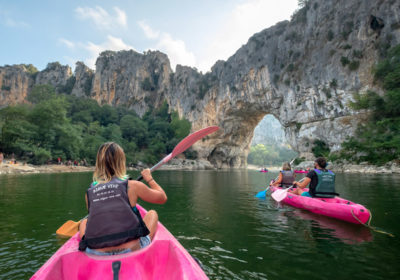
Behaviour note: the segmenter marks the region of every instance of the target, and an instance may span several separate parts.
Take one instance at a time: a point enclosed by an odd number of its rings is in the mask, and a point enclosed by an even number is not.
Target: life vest
[[[328,170],[324,170],[314,169],[315,173],[316,173],[318,178],[318,182],[313,191],[312,190],[312,195],[316,197],[321,197],[328,198],[333,197],[336,195],[340,195],[335,192],[335,175],[332,171]]]
[[[88,247],[94,249],[116,246],[149,234],[149,231],[141,218],[140,213],[131,208],[127,192],[128,180],[122,180],[114,178],[109,182],[91,186],[87,191],[88,207],[88,217],[85,235],[79,245],[79,250],[84,250]]]
[[[284,171],[280,171],[282,175],[281,187],[286,188],[290,187],[292,186],[295,179],[294,174],[294,172],[289,170],[282,170]]]

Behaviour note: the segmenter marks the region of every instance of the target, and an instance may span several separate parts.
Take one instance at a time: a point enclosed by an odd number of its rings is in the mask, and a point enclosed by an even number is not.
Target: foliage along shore
[[[90,165],[94,165],[97,152],[100,145],[108,141],[114,141],[121,145],[125,152],[128,166],[132,166],[140,161],[150,165],[156,163],[164,154],[169,154],[179,141],[189,134],[191,127],[191,123],[178,115],[175,111],[170,112],[166,101],[160,108],[147,111],[141,118],[135,112],[124,107],[114,107],[107,105],[100,106],[95,100],[77,97],[65,94],[57,94],[54,87],[47,85],[35,86],[27,98],[30,103],[11,106],[0,109],[0,151],[10,158],[41,166],[46,163],[55,163],[59,159],[64,162],[83,161]],[[197,157],[196,153],[190,149],[185,152],[186,157],[193,159]]]

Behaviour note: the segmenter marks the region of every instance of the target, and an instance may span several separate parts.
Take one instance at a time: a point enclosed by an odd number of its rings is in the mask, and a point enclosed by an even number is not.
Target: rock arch
[[[273,114],[284,127],[286,138],[294,149],[307,158],[311,157],[312,142],[316,139],[325,141],[333,151],[338,149],[345,138],[352,135],[357,124],[364,116],[348,107],[354,92],[376,91],[381,94],[381,89],[373,83],[371,70],[383,51],[379,46],[396,45],[400,43],[400,29],[396,27],[398,22],[397,1],[354,0],[323,1],[311,0],[289,21],[283,21],[254,35],[232,56],[226,61],[217,61],[209,73],[201,74],[194,68],[178,65],[173,73],[167,55],[157,51],[151,51],[141,54],[134,51],[103,52],[97,60],[95,73],[80,62],[75,69],[75,82],[71,94],[96,99],[100,104],[123,105],[142,115],[148,108],[159,106],[166,100],[172,109],[191,121],[193,131],[211,125],[219,125],[221,130],[195,145],[200,157],[208,160],[218,167],[244,167],[255,127],[265,114]],[[35,75],[30,74],[25,66],[0,67],[0,106],[23,101],[33,85],[40,83],[54,83],[56,76],[59,82],[54,86],[62,88],[69,84],[71,74],[69,69],[56,65]],[[352,69],[342,62],[344,57],[358,65]],[[377,24],[371,24],[371,14],[379,21],[379,34],[374,29]]]

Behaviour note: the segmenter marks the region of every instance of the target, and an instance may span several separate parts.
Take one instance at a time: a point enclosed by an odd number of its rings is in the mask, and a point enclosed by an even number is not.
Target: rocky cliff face
[[[351,0],[323,1],[311,0],[289,21],[281,22],[256,34],[227,61],[218,61],[207,74],[201,74],[196,69],[178,65],[174,73],[171,69],[167,56],[159,52],[149,52],[142,54],[132,51],[112,52],[108,51],[101,54],[97,61],[95,74],[82,64],[77,65],[74,76],[68,76],[67,70],[58,69],[56,87],[66,90],[73,81],[72,94],[94,98],[101,104],[124,105],[142,114],[150,107],[158,107],[165,99],[171,107],[192,122],[194,130],[210,125],[220,125],[219,132],[196,144],[200,156],[207,159],[218,167],[244,167],[255,127],[266,114],[273,114],[284,127],[287,140],[302,156],[311,157],[312,142],[316,139],[324,140],[332,150],[340,150],[340,144],[347,136],[352,135],[357,124],[363,116],[347,107],[353,93],[369,90],[381,91],[373,82],[372,67],[389,47],[400,43],[400,2],[392,0]],[[32,85],[52,80],[37,77],[35,82],[18,66],[0,68],[0,82],[5,85],[1,90],[0,106],[22,102]]]
[[[27,96],[34,83],[34,74],[29,73],[27,65],[18,65],[8,66],[0,67],[0,107],[4,107],[6,105],[11,104],[11,105],[25,102]]]

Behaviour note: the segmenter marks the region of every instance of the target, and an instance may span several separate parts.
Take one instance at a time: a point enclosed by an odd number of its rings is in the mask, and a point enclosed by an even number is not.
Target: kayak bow
[[[134,279],[209,279],[196,261],[163,225],[159,222],[156,234],[150,245],[143,249],[136,251],[124,254],[108,256],[100,256],[90,255],[84,252],[78,250],[79,239],[79,232],[72,237],[32,276],[31,280],[54,279],[61,280],[66,279],[70,280],[79,279],[117,279],[121,280]],[[143,217],[147,211],[139,205],[136,205]]]

